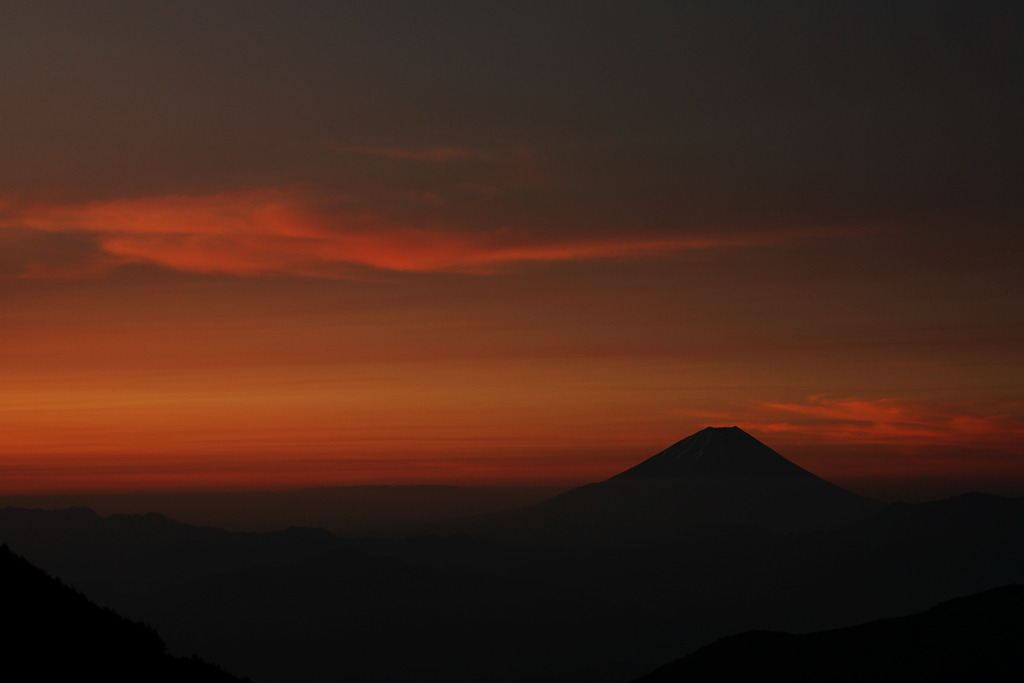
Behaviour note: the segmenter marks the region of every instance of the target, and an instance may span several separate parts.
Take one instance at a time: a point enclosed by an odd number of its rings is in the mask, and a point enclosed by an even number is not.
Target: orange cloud
[[[846,444],[866,444],[992,448],[1020,448],[1024,441],[1024,404],[1019,402],[979,403],[950,403],[919,401],[907,399],[837,399],[815,396],[802,403],[762,403],[753,405],[728,417],[748,428],[770,434],[791,434],[805,440]],[[716,415],[719,420],[726,415]]]
[[[70,205],[18,205],[8,202],[0,216],[0,228],[89,235],[94,240],[105,264],[149,263],[181,271],[245,275],[278,274],[325,277],[350,277],[353,266],[405,272],[490,272],[504,265],[528,262],[647,258],[675,251],[763,246],[813,237],[850,234],[841,230],[804,230],[676,236],[627,234],[610,236],[544,237],[505,229],[469,232],[434,226],[402,225],[384,216],[361,213],[338,214],[315,209],[316,200],[298,193],[262,191],[194,196],[174,196],[113,200]]]

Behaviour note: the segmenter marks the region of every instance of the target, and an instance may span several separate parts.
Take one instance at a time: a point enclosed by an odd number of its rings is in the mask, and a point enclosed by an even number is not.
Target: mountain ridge
[[[107,604],[122,614],[154,625],[177,653],[195,652],[232,670],[270,682],[320,681],[341,671],[350,681],[507,681],[511,683],[620,683],[730,634],[758,628],[799,633],[846,627],[880,618],[912,614],[951,597],[1024,580],[1024,499],[971,494],[933,503],[895,504],[858,522],[804,533],[777,533],[755,524],[690,526],[668,542],[645,546],[529,547],[487,539],[452,536],[401,540],[331,539],[312,529],[290,534],[249,535],[182,526],[176,534],[167,534],[166,521],[143,517],[94,536],[55,532],[65,522],[73,528],[76,514],[13,511],[18,519],[54,517],[54,525],[36,525],[35,555],[50,557],[47,572],[62,564],[70,573],[53,572],[77,587],[83,571],[119,589]],[[30,540],[34,530],[1,529],[0,534]],[[674,479],[664,478],[665,490],[679,492]],[[70,572],[88,551],[88,566]],[[137,528],[152,536],[149,540],[127,531]]]
[[[748,631],[718,640],[639,679],[633,683],[673,683],[677,681],[717,681],[730,678],[767,677],[784,673],[789,681],[889,681],[893,682],[982,680],[989,681],[1017,681],[1024,670],[1024,657],[1018,645],[1024,633],[1024,585],[1010,584],[941,602],[921,612],[905,616],[876,620],[848,627],[801,634],[764,630]]]
[[[196,657],[186,658],[170,654],[163,640],[153,628],[100,606],[12,551],[4,542],[0,547],[0,592],[4,607],[4,622],[7,627],[3,650],[6,669],[34,678],[57,680],[93,679],[120,682],[144,680],[166,683],[194,682],[201,683],[244,683],[242,679]]]

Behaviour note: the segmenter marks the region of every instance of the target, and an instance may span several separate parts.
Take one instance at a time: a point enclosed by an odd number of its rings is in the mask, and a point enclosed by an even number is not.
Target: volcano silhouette
[[[613,477],[610,481],[647,477],[654,478],[687,478],[748,479],[752,478],[789,479],[828,483],[791,462],[738,427],[707,427],[637,465]]]
[[[674,540],[698,527],[710,525],[752,525],[778,532],[802,531],[853,521],[881,507],[879,502],[855,495],[794,464],[738,427],[706,428],[610,479],[576,488],[531,507],[489,519],[487,534],[522,541],[584,546],[625,546]]]

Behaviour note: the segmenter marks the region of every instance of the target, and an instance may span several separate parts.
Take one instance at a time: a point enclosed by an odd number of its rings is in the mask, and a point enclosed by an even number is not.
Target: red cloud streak
[[[674,251],[761,246],[814,237],[849,233],[835,229],[801,230],[683,236],[625,233],[613,236],[540,237],[511,230],[458,231],[443,227],[402,225],[382,216],[363,214],[334,215],[316,211],[298,193],[265,191],[197,196],[175,196],[114,200],[71,205],[18,205],[8,202],[0,221],[0,228],[32,229],[54,233],[87,233],[95,238],[105,263],[142,262],[182,271],[244,275],[279,274],[326,277],[348,277],[352,266],[410,272],[490,272],[504,265],[527,262],[643,258]]]
[[[771,434],[793,434],[805,441],[811,440],[845,444],[871,444],[992,448],[1019,448],[1024,441],[1024,406],[1020,402],[980,403],[944,403],[891,398],[881,399],[837,399],[815,396],[802,403],[758,403],[729,416],[721,415],[716,417],[739,420],[749,428]]]

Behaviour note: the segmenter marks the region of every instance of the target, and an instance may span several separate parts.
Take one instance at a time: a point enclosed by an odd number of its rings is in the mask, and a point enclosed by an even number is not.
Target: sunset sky
[[[1024,495],[1024,13],[1015,2],[346,2],[188,1],[58,2],[0,3],[0,492],[245,488],[373,483],[576,484],[606,478],[706,426],[740,426],[799,464],[834,481],[872,487],[930,479]]]

